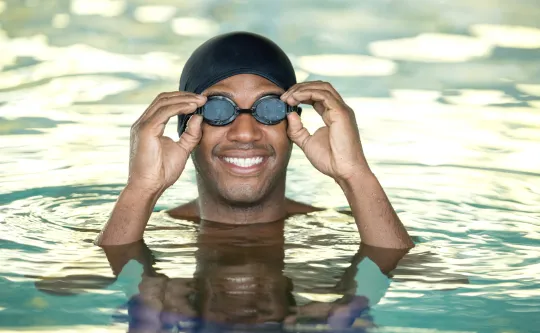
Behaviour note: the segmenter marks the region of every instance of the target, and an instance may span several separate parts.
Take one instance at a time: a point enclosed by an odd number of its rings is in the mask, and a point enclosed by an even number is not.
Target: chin
[[[219,191],[224,200],[228,202],[232,206],[246,206],[255,205],[263,200],[269,190],[248,184],[238,184],[223,188]]]

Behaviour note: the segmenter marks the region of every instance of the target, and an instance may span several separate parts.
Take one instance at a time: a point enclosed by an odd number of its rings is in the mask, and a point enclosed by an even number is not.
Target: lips
[[[258,156],[254,157],[245,158],[231,157],[223,157],[223,160],[228,163],[240,167],[247,168],[263,163],[264,159],[265,158],[261,156]]]
[[[266,154],[254,152],[247,153],[245,152],[231,152],[221,156],[219,156],[219,160],[225,168],[234,174],[240,175],[244,175],[255,174],[261,171],[264,167],[269,159],[269,156]]]

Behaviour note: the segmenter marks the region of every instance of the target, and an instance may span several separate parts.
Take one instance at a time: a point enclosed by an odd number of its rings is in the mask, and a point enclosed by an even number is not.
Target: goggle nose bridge
[[[237,111],[239,114],[246,113],[252,114],[255,110],[254,108],[252,109],[240,109],[240,107]]]

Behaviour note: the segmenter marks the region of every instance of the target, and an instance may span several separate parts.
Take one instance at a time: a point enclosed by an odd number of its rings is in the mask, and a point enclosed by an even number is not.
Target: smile
[[[223,157],[223,160],[228,163],[232,164],[238,167],[245,168],[249,168],[260,164],[264,162],[264,158],[259,156],[257,157],[244,158],[230,157]]]
[[[227,156],[220,156],[219,159],[223,166],[231,175],[241,177],[250,177],[258,175],[265,169],[267,164],[270,159],[269,155],[257,155],[253,154],[250,156],[242,156],[237,152]]]

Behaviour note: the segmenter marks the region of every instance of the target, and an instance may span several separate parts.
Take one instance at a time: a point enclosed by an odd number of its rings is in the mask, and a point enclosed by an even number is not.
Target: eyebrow
[[[206,94],[207,97],[216,96],[224,96],[232,100],[234,100],[234,95],[228,92],[224,91],[211,91]],[[275,95],[280,96],[284,93],[283,92],[278,90],[271,90],[267,91],[264,91],[256,95],[255,100],[257,100],[265,96],[270,95]]]

